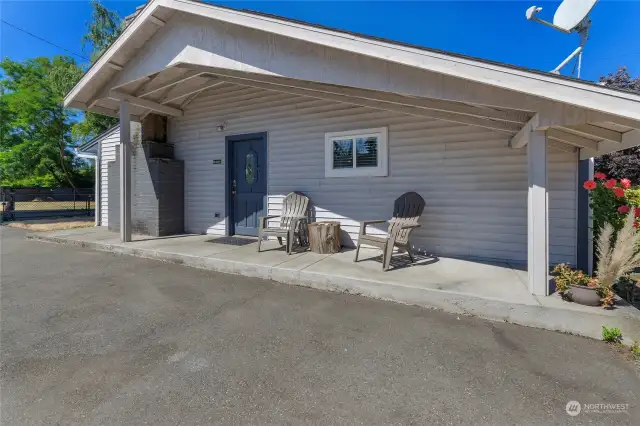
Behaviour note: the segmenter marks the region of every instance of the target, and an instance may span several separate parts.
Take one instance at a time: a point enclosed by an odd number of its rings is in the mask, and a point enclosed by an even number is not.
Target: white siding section
[[[279,214],[283,196],[292,191],[300,191],[310,196],[315,209],[315,220],[341,220],[344,244],[353,244],[358,234],[359,220],[389,218],[395,197],[412,190],[421,194],[427,203],[421,223],[422,227],[414,232],[413,242],[418,250],[439,255],[498,259],[525,262],[527,257],[527,167],[526,150],[509,149],[505,135],[478,128],[338,103],[237,86],[226,85],[204,93],[189,105],[183,117],[170,119],[170,142],[175,143],[176,157],[185,161],[185,224],[187,232],[224,234],[226,229],[224,196],[225,166],[211,163],[225,156],[225,135],[268,131],[268,166],[269,214]],[[389,177],[324,178],[324,133],[382,126],[389,127]],[[550,251],[552,263],[565,262],[575,263],[577,155],[550,151]],[[217,133],[216,125],[227,121],[227,131]]]
[[[101,215],[100,226],[108,226],[108,163],[116,160],[116,150],[120,142],[120,136],[119,127],[116,127],[114,130],[106,135],[101,142],[101,186],[100,193]]]

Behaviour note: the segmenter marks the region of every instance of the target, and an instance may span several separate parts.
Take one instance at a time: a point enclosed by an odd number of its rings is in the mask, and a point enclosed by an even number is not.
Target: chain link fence
[[[95,213],[94,189],[55,188],[0,188],[0,200],[2,207],[2,221],[33,219],[52,217],[91,216]]]

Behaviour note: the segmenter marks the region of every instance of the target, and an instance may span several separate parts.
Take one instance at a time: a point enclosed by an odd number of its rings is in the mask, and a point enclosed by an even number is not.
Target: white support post
[[[528,284],[530,292],[535,295],[547,296],[549,293],[548,219],[548,195],[547,150],[546,135],[531,131],[529,135],[529,141],[527,145],[528,166]]]
[[[131,190],[131,138],[129,106],[128,102],[124,101],[120,103],[120,203],[120,234],[122,242],[130,242],[132,239],[131,234],[131,205],[132,201]]]

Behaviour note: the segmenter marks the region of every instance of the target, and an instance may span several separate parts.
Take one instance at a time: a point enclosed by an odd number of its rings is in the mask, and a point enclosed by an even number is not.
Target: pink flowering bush
[[[640,228],[640,188],[632,188],[631,180],[625,178],[618,180],[609,178],[603,173],[594,173],[594,180],[588,180],[582,186],[590,192],[590,203],[593,213],[593,229],[594,239],[601,245],[605,244],[600,237],[601,236],[615,246],[622,245],[619,240],[627,241],[633,233],[633,228]],[[609,259],[601,259],[602,254],[597,249],[598,263],[598,278],[589,278],[596,281],[589,281],[586,285],[591,286],[597,285],[597,289],[605,307],[612,306],[614,298],[613,288],[619,291],[619,282],[631,281],[628,276],[623,274],[613,279],[601,279],[600,274],[601,270],[611,263]],[[580,270],[571,275],[566,268],[560,267],[556,272],[566,277],[565,282],[577,282],[577,285],[585,285],[582,281],[576,278],[580,275]],[[627,233],[619,239],[618,236],[620,232]],[[639,250],[640,246],[636,246],[635,253]]]
[[[626,215],[634,208],[636,218],[635,227],[640,226],[640,197],[638,197],[638,191],[631,189],[631,181],[625,178],[619,181],[615,179],[610,179],[603,173],[598,172],[594,174],[594,180],[589,180],[583,183],[583,187],[590,191],[590,205],[593,211],[594,229],[594,234],[596,238],[605,223],[610,223],[616,232],[622,228],[625,222]]]

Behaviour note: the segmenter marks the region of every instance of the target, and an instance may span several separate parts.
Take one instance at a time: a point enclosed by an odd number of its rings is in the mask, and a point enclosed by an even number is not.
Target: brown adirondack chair
[[[308,210],[309,198],[299,193],[292,192],[284,198],[281,215],[272,215],[259,218],[259,231],[258,252],[260,252],[261,243],[264,237],[271,236],[276,236],[278,241],[282,246],[282,239],[286,237],[286,250],[287,254],[291,254],[293,246],[294,240],[297,239],[300,245],[304,245],[304,235],[306,235],[306,226],[308,222]],[[274,227],[269,227],[267,222],[271,219],[280,217],[280,222],[278,226]]]
[[[411,262],[415,262],[411,249],[409,237],[412,230],[419,227],[418,221],[425,207],[425,202],[423,198],[415,192],[407,192],[395,200],[394,207],[393,216],[390,221],[384,220],[367,220],[361,222],[354,262],[358,262],[358,255],[361,244],[371,245],[380,248],[383,252],[383,272],[389,269],[390,262],[394,247],[396,247],[402,252],[406,252],[409,256]],[[378,223],[384,223],[389,222],[388,235],[386,236],[370,235],[365,232],[368,225]]]

